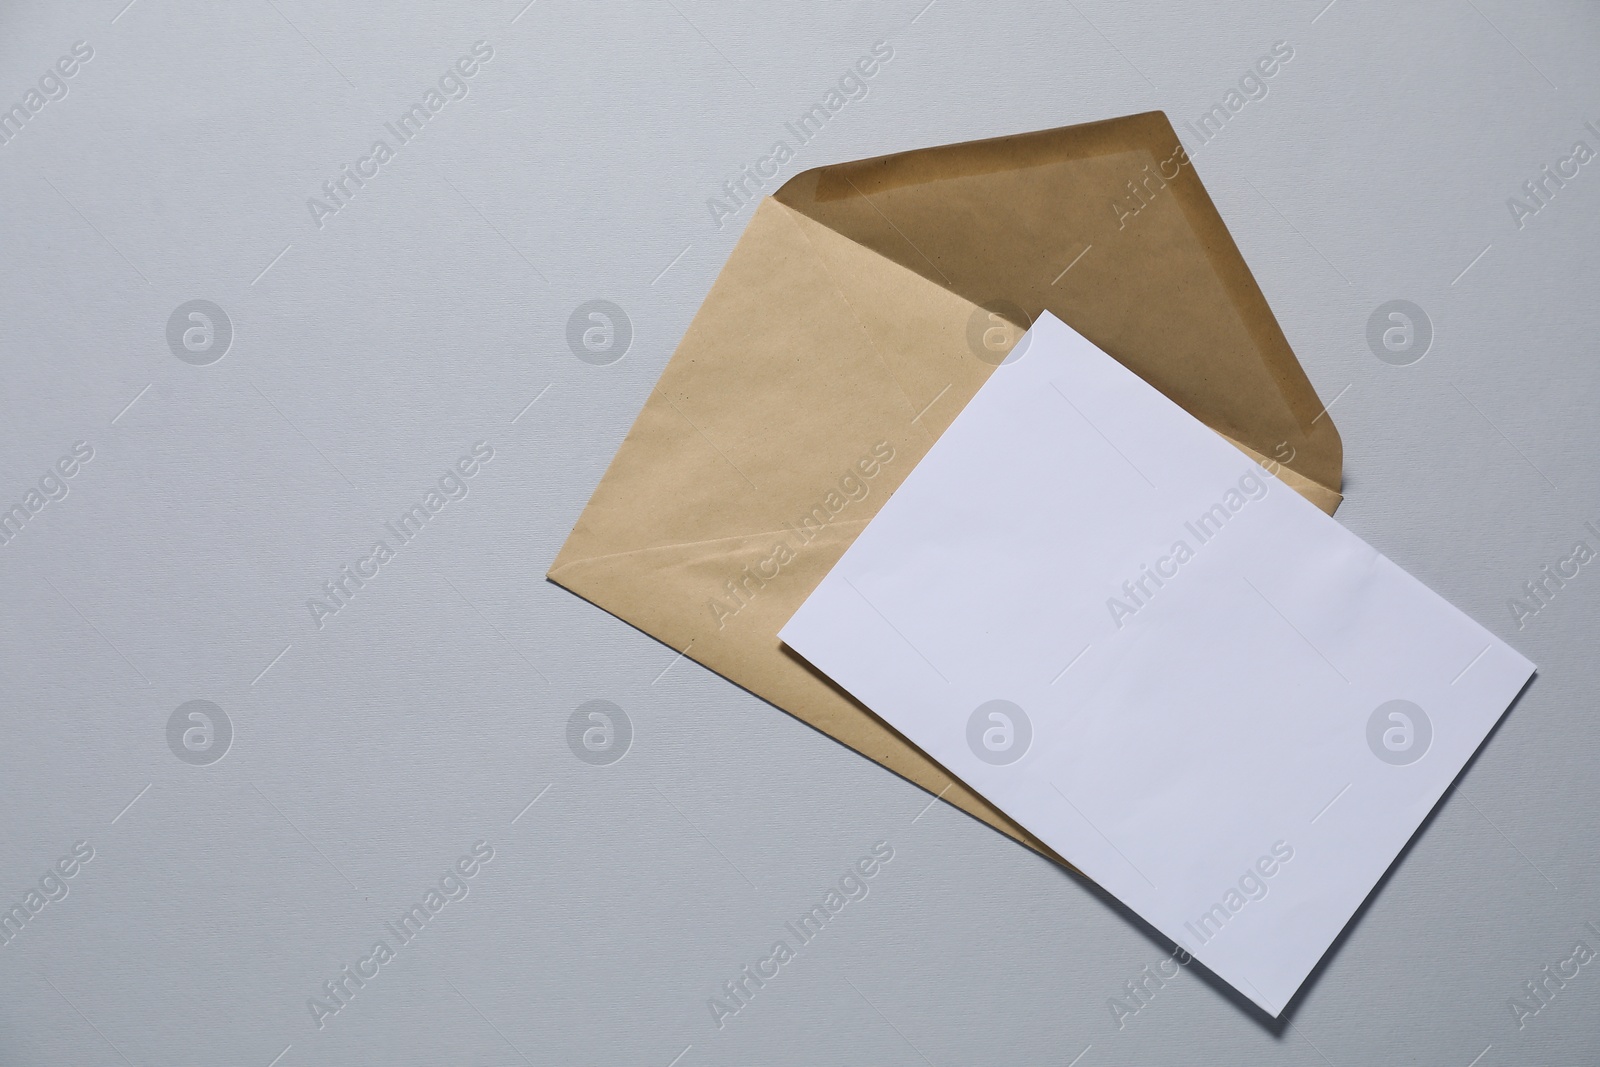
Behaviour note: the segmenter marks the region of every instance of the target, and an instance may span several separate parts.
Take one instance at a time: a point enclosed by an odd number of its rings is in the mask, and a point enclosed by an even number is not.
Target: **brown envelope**
[[[1034,315],[1048,309],[1254,458],[1330,514],[1339,498],[1343,445],[1164,114],[1154,112],[1072,127],[898,154],[806,171],[761,202],[547,577],[1012,837],[1060,862],[1044,846],[781,644],[775,635],[983,382]]]

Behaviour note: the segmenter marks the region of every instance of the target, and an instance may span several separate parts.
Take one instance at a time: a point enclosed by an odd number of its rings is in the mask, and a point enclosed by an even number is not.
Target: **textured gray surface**
[[[80,40],[94,53],[0,150],[0,503],[18,503],[79,440],[94,454],[0,551],[0,905],[17,905],[80,840],[94,851],[0,950],[0,1064],[674,1064],[1499,1064],[1600,1062],[1600,961],[1584,967],[1519,1026],[1510,1001],[1582,941],[1600,950],[1596,689],[1600,578],[1586,567],[1519,629],[1507,601],[1600,523],[1596,273],[1600,163],[1587,165],[1520,229],[1505,201],[1600,125],[1599,11],[1581,2],[1191,4],[906,2],[756,6],[725,0],[362,2],[10,1],[0,15],[0,105],[19,101]],[[705,203],[881,38],[895,57],[785,169],[1162,107],[1183,130],[1282,39],[1295,58],[1204,148],[1186,129],[1200,172],[1346,440],[1346,524],[1538,662],[1541,672],[1293,1005],[1284,1024],[1268,1023],[1207,978],[1184,971],[1119,1026],[1109,1005],[1165,948],[1093,889],[558,588],[541,577],[749,215],[716,228]],[[879,840],[894,850],[869,887],[719,1030],[706,1004]],[[481,440],[494,457],[319,630],[305,604]],[[306,204],[481,39],[494,57],[320,229]],[[624,306],[635,332],[625,359],[600,367],[573,358],[565,334],[574,307],[600,297]],[[1425,359],[1393,367],[1368,350],[1367,317],[1391,298],[1424,307],[1436,333]],[[216,302],[235,327],[226,358],[202,367],[174,358],[168,316],[194,298]],[[614,701],[634,727],[626,759],[597,767],[568,747],[568,718],[588,699]],[[209,766],[178,759],[167,723],[188,700],[213,701],[232,724],[231,750]],[[481,839],[494,852],[421,933],[405,945],[387,929]],[[307,1001],[383,938],[395,956],[318,1028]]]

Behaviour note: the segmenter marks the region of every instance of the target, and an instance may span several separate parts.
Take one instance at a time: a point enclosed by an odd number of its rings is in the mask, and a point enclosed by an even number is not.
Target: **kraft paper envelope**
[[[1034,317],[1047,309],[1330,514],[1339,502],[1342,443],[1164,114],[1153,112],[1082,125],[899,154],[804,171],[759,205],[547,577],[1042,854],[1061,859],[779,642],[777,633],[981,385]]]

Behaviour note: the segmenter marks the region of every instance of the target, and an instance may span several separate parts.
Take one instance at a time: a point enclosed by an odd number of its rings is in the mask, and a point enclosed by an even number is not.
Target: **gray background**
[[[1508,1001],[1581,939],[1600,949],[1596,688],[1599,576],[1585,569],[1519,630],[1507,602],[1600,520],[1596,273],[1600,161],[1589,165],[1519,230],[1505,202],[1600,120],[1599,8],[1576,0],[1155,4],[954,0],[758,5],[722,0],[386,2],[9,1],[0,15],[0,105],[10,107],[79,39],[96,54],[0,153],[0,501],[9,508],[80,439],[95,456],[0,554],[0,906],[10,908],[80,839],[96,855],[0,954],[0,1064],[1081,1064],[1595,1063],[1600,1060],[1600,963],[1592,964],[1519,1029]],[[1278,1024],[1188,969],[1119,1028],[1108,1003],[1167,947],[1094,889],[544,580],[542,576],[750,214],[717,229],[705,204],[882,37],[896,56],[780,175],[839,160],[1161,108],[1183,129],[1282,39],[1296,55],[1209,145],[1195,163],[1347,443],[1344,523],[1537,662],[1541,672]],[[319,1030],[306,1004],[480,838],[496,850],[471,887]],[[305,203],[480,38],[495,58],[335,216],[316,226]],[[880,839],[895,860],[721,1030],[707,1002]],[[320,631],[305,604],[480,439],[495,458]],[[607,367],[575,359],[564,336],[573,308],[599,297],[624,306],[636,332],[627,357]],[[175,359],[164,334],[172,310],[197,297],[219,303],[236,329],[227,357],[203,368]],[[580,762],[565,740],[572,710],[597,697],[621,706],[634,727],[631,752],[609,767]],[[1437,333],[1424,360],[1391,367],[1367,348],[1367,316],[1402,297],[1423,306]],[[195,767],[167,747],[167,719],[189,699],[215,701],[235,730],[226,759]]]

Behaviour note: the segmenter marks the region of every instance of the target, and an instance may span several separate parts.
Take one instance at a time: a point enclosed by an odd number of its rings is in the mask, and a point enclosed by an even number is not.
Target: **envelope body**
[[[804,171],[759,206],[548,574],[552,580],[1031,848],[1062,860],[780,643],[776,634],[999,363],[1024,356],[1012,347],[1034,317],[1049,310],[1330,514],[1340,501],[1341,441],[1164,114],[1157,113],[899,154]]]

